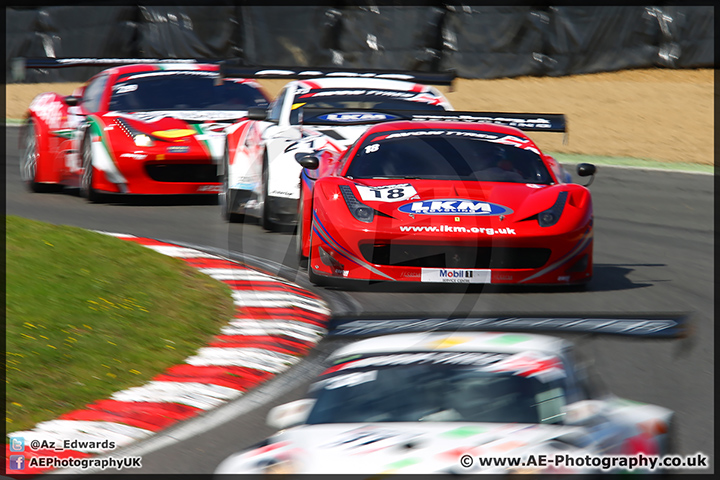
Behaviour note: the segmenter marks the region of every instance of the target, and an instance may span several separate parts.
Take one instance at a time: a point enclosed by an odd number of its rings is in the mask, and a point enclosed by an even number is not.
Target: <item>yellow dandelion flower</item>
[[[114,345],[117,345],[115,343],[108,340],[107,343]]]
[[[58,349],[52,345],[48,344],[46,345],[49,347],[54,349]]]
[[[108,372],[107,371],[106,376],[108,376],[112,378],[117,378],[117,375],[116,375],[112,373]]]
[[[134,369],[132,369],[128,371],[131,373],[135,374],[137,375],[142,373]]]
[[[16,402],[12,402],[12,405],[19,407],[22,407],[22,404]]]
[[[88,329],[92,330],[92,327],[88,325],[84,324],[83,325],[84,327]]]
[[[43,240],[45,244],[49,246],[54,247],[54,245],[45,240]]]

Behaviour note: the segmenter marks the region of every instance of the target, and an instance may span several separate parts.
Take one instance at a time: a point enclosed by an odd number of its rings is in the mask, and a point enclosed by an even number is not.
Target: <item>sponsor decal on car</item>
[[[168,146],[167,148],[167,152],[170,153],[185,153],[189,151],[189,146]]]
[[[448,283],[461,283],[486,284],[491,283],[491,270],[487,269],[460,269],[438,268],[421,268],[421,282]]]
[[[417,194],[417,192],[411,184],[405,183],[406,184],[371,186],[355,185],[362,200],[367,201],[395,202],[405,200],[410,198]]]
[[[463,199],[437,199],[408,203],[399,207],[398,210],[404,213],[412,214],[435,215],[460,215],[483,216],[496,216],[514,213],[510,208],[500,205],[488,202]]]
[[[474,234],[497,235],[516,235],[515,229],[511,228],[475,227],[471,227],[448,225],[433,225],[429,226],[400,226],[399,228],[401,232],[423,233],[423,232],[434,233],[465,233]]]
[[[348,112],[346,113],[332,113],[319,116],[318,118],[323,120],[337,122],[367,122],[398,119],[400,117],[396,115],[376,113]]]

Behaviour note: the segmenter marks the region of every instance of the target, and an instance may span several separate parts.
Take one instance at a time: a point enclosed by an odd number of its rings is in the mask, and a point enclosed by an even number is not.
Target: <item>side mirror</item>
[[[302,399],[296,401],[274,407],[269,412],[266,419],[267,425],[280,430],[304,423],[308,417],[311,410],[315,403],[315,399]]]
[[[249,107],[248,111],[247,118],[251,120],[265,120],[267,117],[267,109],[264,107]]]
[[[592,164],[588,163],[581,163],[577,165],[577,173],[578,175],[583,177],[593,175],[596,173],[596,166]]]
[[[604,402],[596,400],[584,400],[566,405],[563,410],[565,416],[564,423],[567,425],[576,425],[580,426],[595,423],[603,418],[602,414],[604,407]]]
[[[79,103],[79,98],[76,97],[71,95],[69,95],[64,97],[64,102],[69,106],[77,106]]]
[[[302,157],[297,160],[299,164],[303,167],[312,170],[316,170],[319,166],[319,159],[315,156],[311,155],[307,155]]]
[[[588,183],[584,186],[589,186],[593,182],[595,174],[597,170],[595,165],[588,163],[581,163],[577,165],[577,174],[582,177],[592,176]]]

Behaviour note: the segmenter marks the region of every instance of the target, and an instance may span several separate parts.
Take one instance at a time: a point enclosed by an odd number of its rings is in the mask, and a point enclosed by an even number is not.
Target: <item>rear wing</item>
[[[670,338],[681,338],[687,336],[688,327],[686,313],[646,316],[617,316],[582,317],[560,316],[525,317],[504,316],[500,317],[434,318],[414,318],[380,317],[352,318],[334,317],[329,324],[329,336],[350,338],[375,336],[397,333],[480,331],[555,333],[565,332],[572,333],[617,335],[639,337]]]
[[[208,63],[220,63],[216,60],[180,59],[156,58],[104,58],[82,57],[56,58],[30,58],[19,57],[11,59],[11,73],[13,81],[22,82],[26,80],[26,69],[42,70],[55,69],[73,67],[99,67],[108,68],[117,66],[137,64],[185,64]]]
[[[303,107],[303,123],[312,125],[363,124],[379,123],[396,120],[425,121],[460,121],[472,123],[489,123],[509,126],[529,131],[567,132],[567,121],[564,114],[513,113],[501,112],[442,111],[438,110],[427,111],[411,110],[399,110],[385,111],[381,109],[348,109]]]
[[[308,79],[326,77],[345,77],[378,78],[406,81],[431,85],[451,85],[456,76],[455,72],[436,73],[428,72],[415,72],[399,70],[373,70],[353,68],[343,68],[323,67],[319,68],[307,67],[267,67],[235,65],[231,62],[223,61],[220,65],[220,77],[254,78],[277,79]]]
[[[481,112],[459,111],[449,111],[447,112],[419,113],[413,114],[411,120],[416,121],[460,121],[474,123],[489,123],[509,126],[528,131],[567,132],[567,122],[564,114],[511,113],[505,112]]]
[[[104,66],[108,67],[137,64],[174,63],[192,64],[197,63],[217,63],[217,61],[201,61],[193,59],[168,59],[146,58],[79,58],[17,58],[13,60],[14,64],[17,68],[30,69],[42,69],[87,66]]]

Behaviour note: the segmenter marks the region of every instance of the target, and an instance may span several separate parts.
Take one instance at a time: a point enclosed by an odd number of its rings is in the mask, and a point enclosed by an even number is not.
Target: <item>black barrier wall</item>
[[[374,69],[398,69],[431,72],[454,70],[463,78],[493,78],[532,75],[555,76],[648,67],[691,68],[714,67],[714,6],[585,6],[534,7],[522,6],[493,7],[440,4],[417,6],[348,6],[340,2],[335,6],[63,6],[6,8],[6,82],[84,81],[101,68],[85,67],[39,71],[12,69],[14,58],[57,58],[80,57],[124,58],[190,58],[214,60],[239,58],[248,65],[267,66],[348,67]]]

